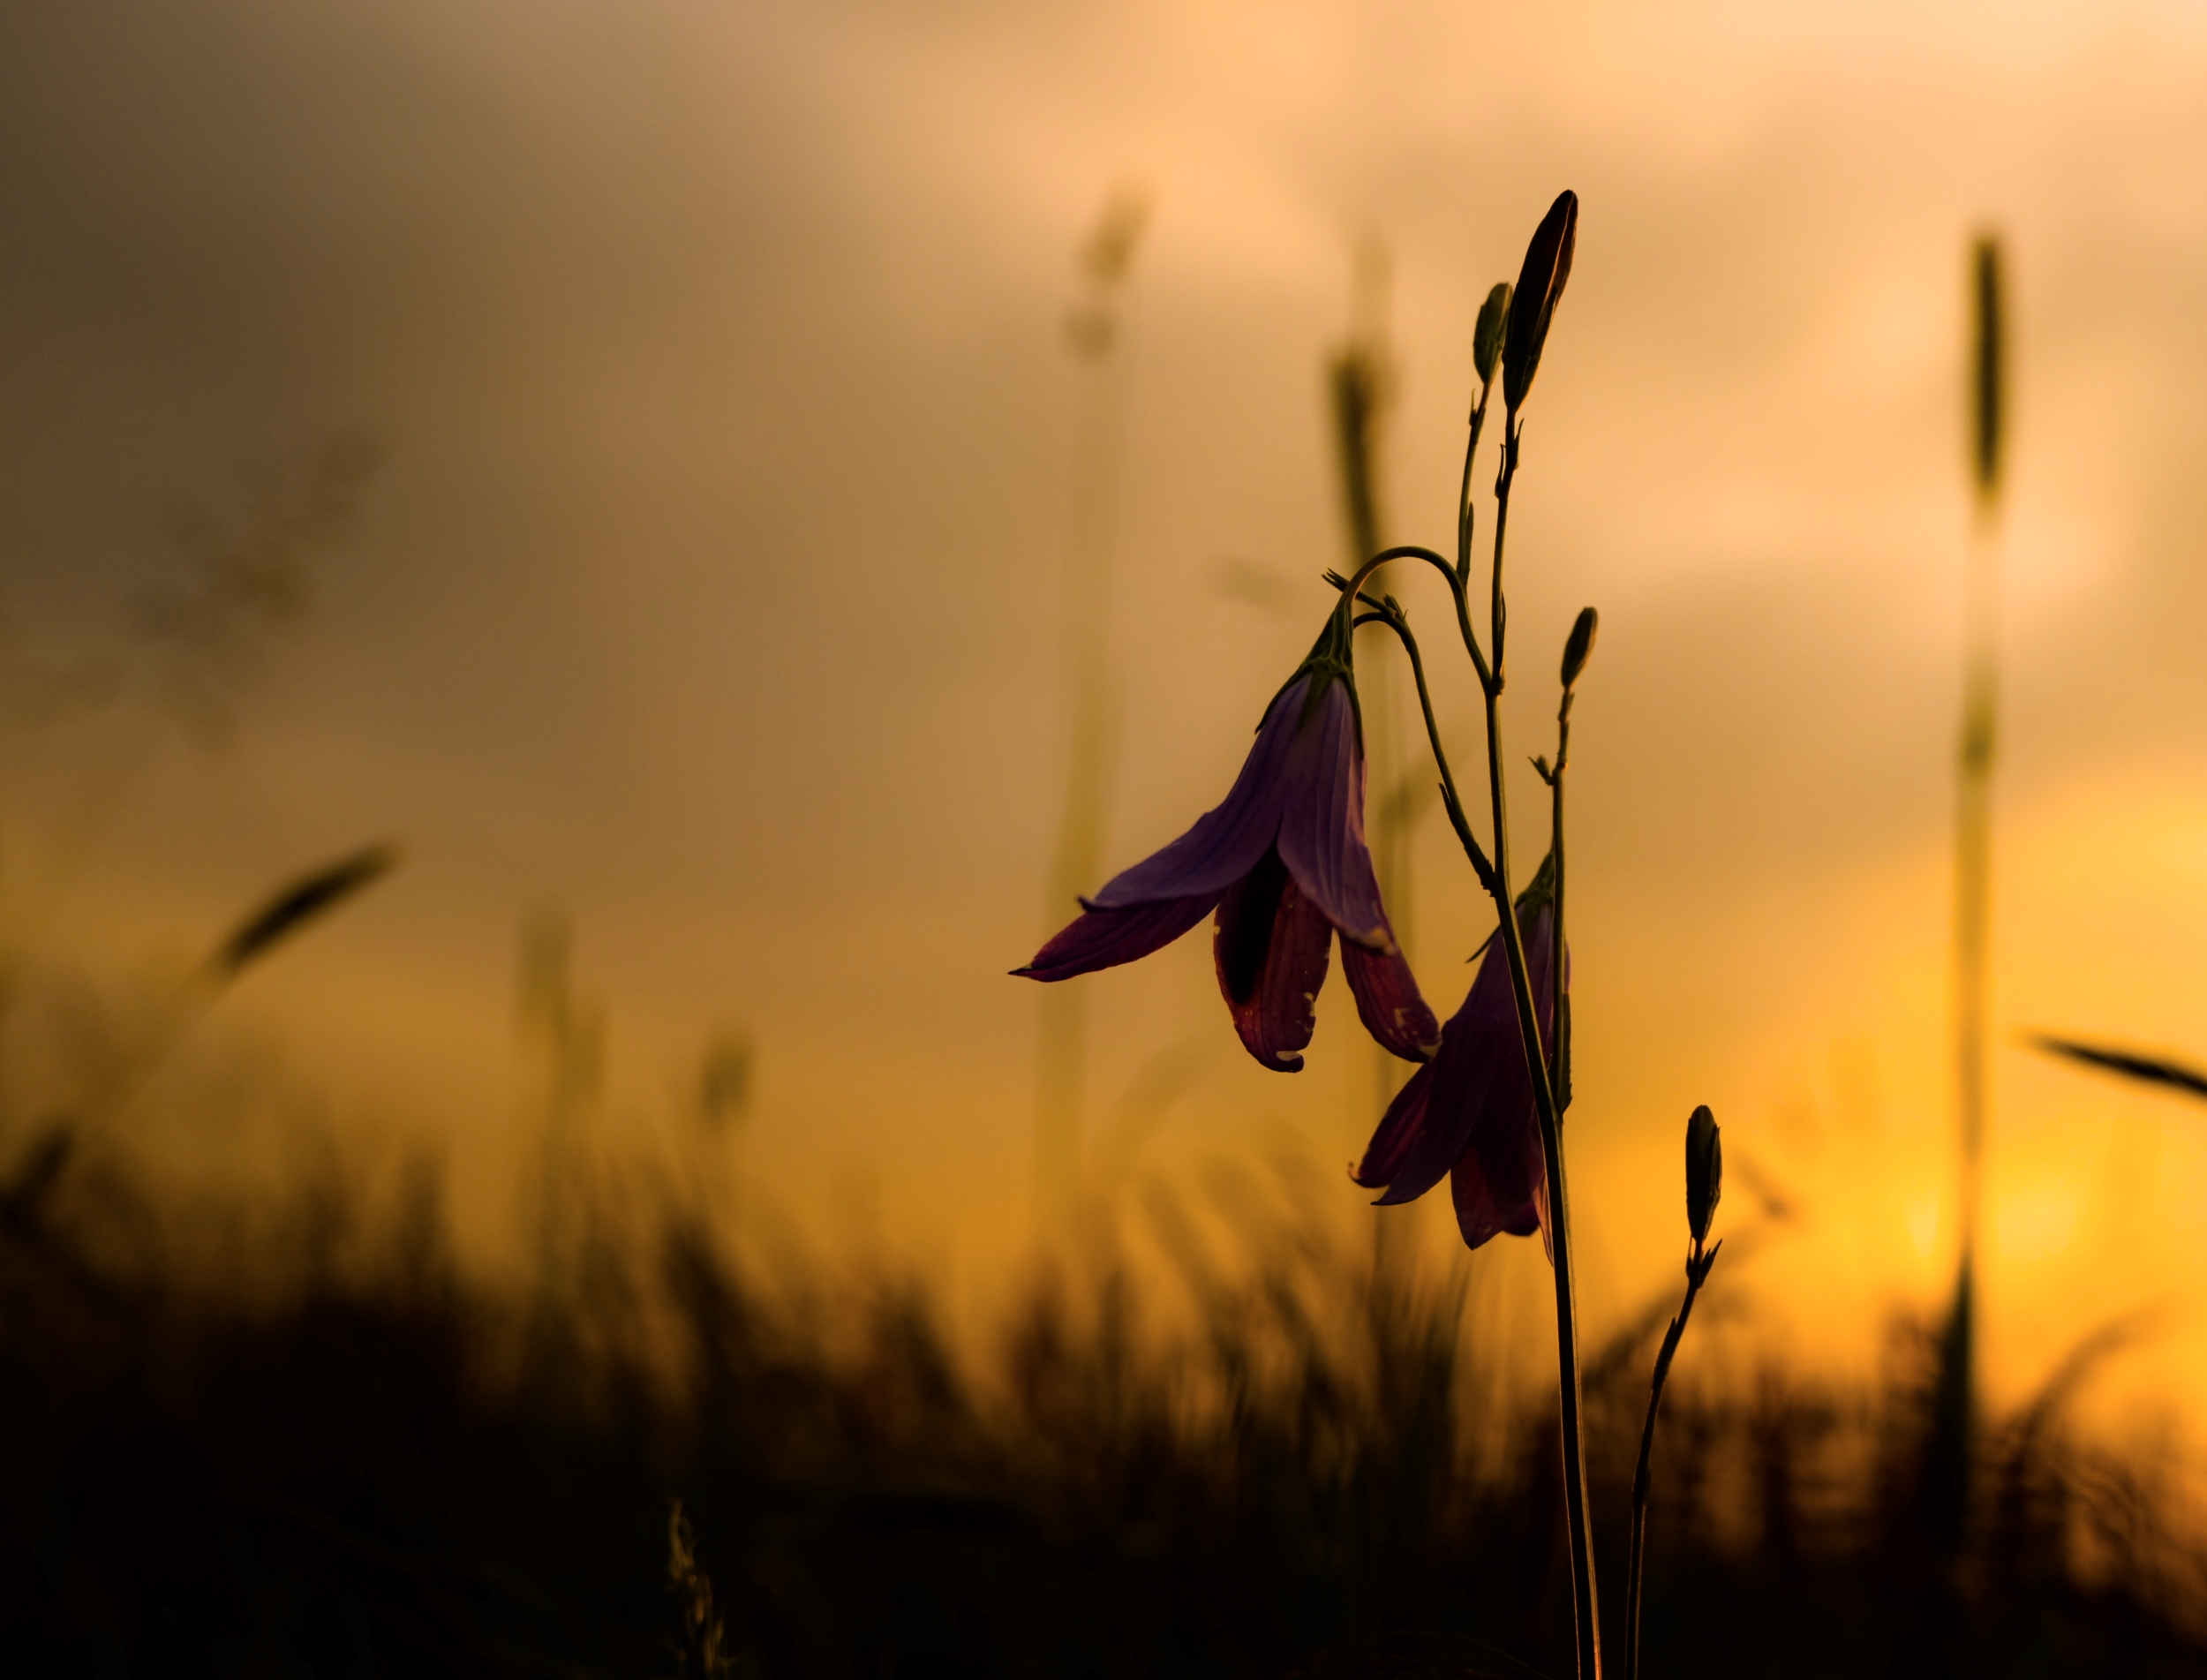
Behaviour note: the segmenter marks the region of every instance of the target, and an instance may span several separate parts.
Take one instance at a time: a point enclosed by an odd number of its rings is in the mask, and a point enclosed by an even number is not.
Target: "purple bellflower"
[[[1224,800],[1177,840],[1111,879],[1017,975],[1054,982],[1133,961],[1159,950],[1216,911],[1215,961],[1222,991],[1244,1045],[1273,1071],[1299,1072],[1314,1027],[1314,1002],[1328,971],[1331,942],[1338,931],[1345,969],[1364,1024],[1382,1046],[1403,1058],[1422,1061],[1434,1054],[1442,1037],[1393,936],[1380,895],[1364,832],[1365,760],[1349,654],[1347,613],[1337,610],[1306,661],[1267,707],[1247,759]]]
[[[1490,939],[1463,1006],[1444,1028],[1438,1056],[1417,1071],[1390,1106],[1352,1179],[1362,1187],[1385,1189],[1377,1205],[1407,1203],[1449,1175],[1460,1231],[1466,1246],[1474,1249],[1499,1234],[1549,1236],[1547,1172],[1540,1126],[1505,955],[1499,937]],[[1553,861],[1551,856],[1517,901],[1530,986],[1544,1043],[1552,1042]]]

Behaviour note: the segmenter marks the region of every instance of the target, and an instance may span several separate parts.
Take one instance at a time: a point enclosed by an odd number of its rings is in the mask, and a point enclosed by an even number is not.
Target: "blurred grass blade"
[[[1329,370],[1334,423],[1352,560],[1358,565],[1379,550],[1379,516],[1374,458],[1384,402],[1384,368],[1369,345],[1352,345],[1337,353]]]
[[[32,1219],[73,1153],[76,1140],[73,1124],[64,1119],[49,1121],[21,1156],[16,1170],[0,1191],[0,1224],[19,1229]]]
[[[222,979],[230,980],[284,940],[378,880],[395,867],[400,856],[395,846],[378,843],[300,877],[276,893],[233,931],[218,950],[212,965]]]
[[[2143,1082],[2166,1085],[2197,1096],[2207,1097],[2207,1073],[2176,1062],[2105,1047],[2095,1046],[2045,1034],[2033,1034],[2029,1040],[2038,1050]]]

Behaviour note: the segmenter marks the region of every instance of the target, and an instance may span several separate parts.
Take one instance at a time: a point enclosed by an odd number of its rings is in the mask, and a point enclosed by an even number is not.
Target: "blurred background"
[[[1968,240],[1997,229],[2008,260],[2013,434],[2002,527],[2004,735],[1995,795],[1992,1093],[1979,1326],[1987,1397],[2013,1404],[2111,1320],[2149,1325],[2080,1401],[2105,1431],[2193,1436],[2207,1385],[2207,1110],[2032,1055],[2036,1028],[2207,1059],[2207,507],[2196,470],[2207,423],[2207,19],[2182,5],[1975,6],[931,5],[86,3],[0,14],[0,938],[10,963],[3,1147],[16,1157],[249,906],[308,863],[390,839],[400,870],[237,985],[118,1108],[95,1147],[156,1202],[241,1217],[327,1179],[395,1207],[411,1164],[433,1163],[461,1269],[490,1280],[528,1273],[549,1126],[613,1182],[703,1198],[744,1238],[909,1270],[979,1344],[1066,1224],[1036,1187],[1039,989],[1006,976],[1073,908],[1052,884],[1076,707],[1066,627],[1070,554],[1107,558],[1097,886],[1219,798],[1266,698],[1309,645],[1349,546],[1328,364],[1349,343],[1387,370],[1372,460],[1383,536],[1448,548],[1478,307],[1559,188],[1581,195],[1580,248],[1529,417],[1511,525],[1512,755],[1548,750],[1550,660],[1580,605],[1603,616],[1573,735],[1574,1171],[1586,1315],[1607,1337],[1676,1287],[1679,1128],[1697,1102],[1725,1125],[1731,1220],[1759,1236],[1711,1284],[1735,1313],[1683,1357],[1864,1379],[1896,1313],[1937,1310],[1955,1256],[1948,974],[1964,555]],[[1336,978],[1304,1074],[1268,1074],[1234,1043],[1199,934],[1141,965],[1086,979],[1080,1179],[1099,1199],[1282,1160],[1352,1253],[1374,1218],[1344,1176],[1379,1111],[1373,1056]],[[1434,812],[1404,827],[1405,942],[1443,1016],[1493,921]],[[1539,1250],[1505,1239],[1471,1262],[1525,1384],[1548,1381]],[[1082,335],[1102,284],[1078,258],[1112,196],[1143,210],[1100,349]],[[1420,779],[1401,680],[1382,692],[1375,790]],[[1475,754],[1473,688],[1431,636],[1443,729]],[[1444,1205],[1389,1213],[1440,1269],[1456,1245]],[[1538,858],[1546,817],[1529,769],[1515,789],[1520,863]],[[1398,584],[1417,623],[1444,623],[1437,591]]]

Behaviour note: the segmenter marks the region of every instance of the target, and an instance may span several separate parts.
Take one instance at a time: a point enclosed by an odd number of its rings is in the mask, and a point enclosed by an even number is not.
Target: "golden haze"
[[[1863,1360],[1888,1304],[1931,1300],[1948,1265],[1945,961],[1965,485],[1961,371],[1965,241],[1989,220],[2009,241],[2018,389],[2006,544],[2006,725],[1998,807],[1988,1353],[1996,1391],[2015,1393],[2111,1313],[2164,1307],[2158,1335],[2111,1380],[2119,1395],[2202,1392],[2207,1114],[2030,1057],[2014,1034],[2040,1025],[2207,1056],[2207,700],[2199,297],[2207,263],[2207,27],[2181,8],[1618,7],[1088,6],[1083,8],[223,3],[192,10],[113,3],[0,21],[0,475],[11,634],[26,656],[94,645],[132,593],[176,563],[147,509],[171,490],[231,498],[235,459],[363,423],[391,452],[305,624],[277,644],[227,753],[201,754],[111,713],[9,733],[4,903],[47,953],[113,976],[186,961],[275,878],[383,833],[406,843],[405,873],[247,984],[198,1043],[204,1066],[269,1042],[364,1134],[439,1139],[476,1243],[493,1248],[525,1130],[511,995],[514,932],[532,905],[565,905],[610,1023],[604,1134],[659,1152],[710,1032],[738,1021],[759,1046],[744,1168],[821,1230],[871,1232],[980,1295],[1025,1243],[1035,996],[1003,974],[1035,946],[1064,732],[1055,626],[1077,373],[1061,340],[1075,243],[1111,181],[1139,177],[1157,207],[1129,295],[1126,441],[1113,617],[1125,707],[1109,858],[1138,858],[1224,790],[1261,704],[1309,640],[1343,544],[1321,385],[1360,239],[1388,247],[1399,388],[1384,465],[1391,535],[1444,543],[1479,303],[1560,185],[1584,200],[1578,262],[1543,366],[1513,518],[1514,751],[1545,745],[1543,670],[1582,602],[1604,615],[1575,731],[1576,1161],[1589,1309],[1599,1327],[1671,1285],[1682,1249],[1676,1138],[1697,1101],[1800,1217],[1727,1277],[1797,1355]],[[1307,1074],[1269,1077],[1239,1054],[1197,941],[1092,982],[1099,1126],[1159,1056],[1185,1051],[1190,1081],[1141,1159],[1167,1171],[1283,1127],[1323,1162],[1346,1161],[1369,1123],[1369,1063],[1334,983]],[[1413,953],[1445,1010],[1485,922],[1438,820],[1419,836]],[[279,1144],[147,1122],[146,1148],[217,1177]],[[1529,772],[1517,788],[1520,856],[1541,837]],[[1469,731],[1466,685],[1449,671],[1443,718]],[[1228,558],[1280,588],[1221,589]],[[1738,1166],[1721,1222],[1755,1206]]]

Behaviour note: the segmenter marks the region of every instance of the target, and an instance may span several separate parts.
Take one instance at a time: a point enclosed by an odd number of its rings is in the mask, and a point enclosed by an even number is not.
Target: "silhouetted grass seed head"
[[[236,928],[216,953],[212,964],[226,980],[237,974],[312,922],[331,911],[395,869],[400,857],[396,847],[381,843],[363,849],[299,878],[281,889]]]

